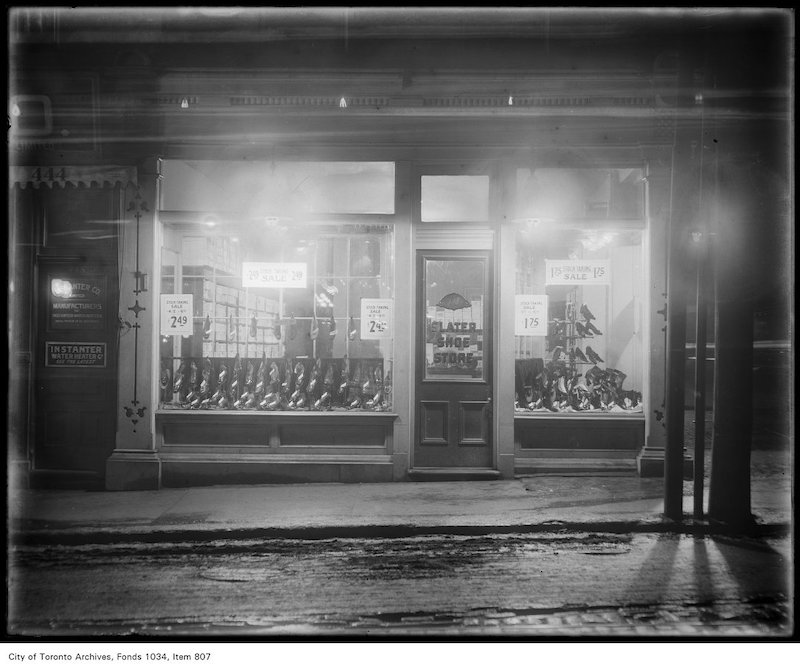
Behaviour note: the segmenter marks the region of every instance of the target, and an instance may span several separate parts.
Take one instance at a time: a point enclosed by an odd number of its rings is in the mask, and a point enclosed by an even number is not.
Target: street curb
[[[308,540],[341,539],[389,539],[436,535],[445,536],[479,536],[552,533],[592,533],[615,534],[645,533],[708,536],[718,535],[757,538],[785,536],[791,534],[791,523],[751,524],[737,526],[718,523],[696,522],[678,523],[666,520],[658,522],[568,522],[552,521],[535,524],[503,525],[426,526],[413,524],[346,526],[244,528],[236,529],[204,529],[138,530],[86,529],[20,531],[10,533],[9,542],[15,546],[31,547],[42,546],[69,546],[138,543],[172,543],[250,540],[281,540],[285,539]]]

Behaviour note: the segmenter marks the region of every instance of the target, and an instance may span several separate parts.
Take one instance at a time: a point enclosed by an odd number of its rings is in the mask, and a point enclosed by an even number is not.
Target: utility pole
[[[715,292],[715,350],[713,442],[708,514],[709,519],[734,525],[752,524],[750,478],[750,452],[752,429],[754,311],[753,298],[753,243],[749,228],[765,212],[757,200],[760,194],[753,185],[759,179],[740,171],[740,177],[733,178],[723,172],[720,179],[720,197],[726,204],[715,239],[716,257],[714,270]],[[743,198],[743,192],[749,192],[749,198]]]
[[[678,83],[677,123],[674,142],[672,168],[672,189],[668,237],[667,312],[667,365],[665,406],[666,416],[666,439],[664,477],[664,516],[675,521],[683,520],[683,455],[684,442],[686,337],[688,274],[692,272],[687,261],[688,253],[689,231],[692,225],[689,216],[694,212],[691,203],[694,199],[697,173],[693,161],[693,142],[696,136],[691,113],[695,102],[693,90],[694,59],[690,49],[681,48]]]

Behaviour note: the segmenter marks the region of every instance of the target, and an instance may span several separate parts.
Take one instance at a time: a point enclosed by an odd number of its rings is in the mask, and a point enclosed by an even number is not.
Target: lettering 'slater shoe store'
[[[188,20],[196,40],[181,40],[178,14],[164,16],[159,29],[121,45],[112,39],[124,24],[71,26],[65,17],[59,45],[17,23],[21,55],[12,88],[21,119],[36,110],[41,125],[17,123],[11,185],[14,246],[14,263],[18,321],[32,314],[14,341],[22,367],[14,388],[21,415],[13,462],[33,477],[92,477],[109,490],[252,482],[349,482],[497,478],[555,469],[661,472],[665,390],[665,306],[668,225],[684,173],[676,172],[676,141],[703,141],[709,126],[746,149],[770,122],[756,118],[743,132],[703,108],[704,81],[693,72],[691,105],[676,93],[681,70],[670,31],[632,15],[592,40],[596,50],[586,53],[566,16],[546,39],[528,11],[512,37],[501,37],[503,12],[474,40],[440,16],[425,39],[417,40],[400,21],[379,38],[357,20],[345,39],[328,13],[290,38],[259,41],[267,11],[250,26],[235,11],[223,20],[234,40],[199,11]],[[77,107],[93,114],[92,127],[68,125]],[[720,159],[720,148],[703,144],[705,159]],[[652,29],[652,41],[642,45],[641,28]],[[196,45],[212,39],[213,53]]]

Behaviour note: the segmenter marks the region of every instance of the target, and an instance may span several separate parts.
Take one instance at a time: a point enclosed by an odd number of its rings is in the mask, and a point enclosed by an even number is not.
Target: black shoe
[[[574,353],[578,360],[582,362],[588,362],[587,358],[581,350],[580,348],[575,348]]]
[[[595,335],[602,335],[602,332],[597,329],[591,322],[587,321],[586,326],[586,330],[594,334]]]
[[[602,363],[605,361],[588,345],[586,353],[590,361],[595,364]]]
[[[559,360],[560,357],[563,352],[563,347],[559,346],[557,346],[553,351],[553,355],[551,359],[555,361]]]
[[[595,317],[589,309],[586,304],[582,304],[580,310],[581,315],[583,316],[586,321],[590,321],[595,319]]]
[[[588,337],[586,336],[592,337],[592,334],[582,322],[576,322],[575,326],[578,334],[582,337]]]

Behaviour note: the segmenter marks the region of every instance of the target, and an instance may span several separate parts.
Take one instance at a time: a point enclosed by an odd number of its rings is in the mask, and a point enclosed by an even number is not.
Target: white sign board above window
[[[610,285],[610,261],[606,260],[546,260],[546,273],[545,282],[546,286],[561,285],[577,285],[581,286],[596,285]]]
[[[303,289],[307,288],[307,263],[278,263],[244,262],[242,269],[242,284],[244,288],[296,288]]]

